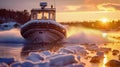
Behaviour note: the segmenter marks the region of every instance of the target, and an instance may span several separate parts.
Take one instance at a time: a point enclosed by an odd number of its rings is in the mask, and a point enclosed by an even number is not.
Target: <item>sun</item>
[[[109,21],[108,18],[101,18],[100,21],[104,23],[107,23]]]

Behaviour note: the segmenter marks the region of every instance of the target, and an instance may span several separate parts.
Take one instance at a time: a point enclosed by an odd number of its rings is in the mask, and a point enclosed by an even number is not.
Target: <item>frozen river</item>
[[[80,62],[82,62],[85,66],[86,67],[105,67],[105,63],[112,59],[114,59],[118,60],[118,56],[119,54],[114,56],[113,54],[112,56],[112,50],[120,50],[119,47],[120,49],[120,36],[119,31],[113,31],[105,32],[97,30],[89,29],[81,27],[71,27],[67,29],[68,31],[67,30],[68,34],[67,32],[67,38],[64,43],[60,44],[30,44],[26,43],[26,42],[22,37],[20,34],[20,33],[19,29],[14,29],[7,31],[1,31],[0,34],[0,57],[13,57],[17,60],[22,62],[23,60],[24,62],[24,58],[28,56],[30,52],[38,52],[47,51],[49,50],[51,52],[57,52],[55,53],[59,52],[60,48],[66,48],[70,46],[79,46],[84,48],[89,54],[85,55],[83,55],[79,53],[74,53],[77,55],[80,54],[80,57],[81,57]],[[85,45],[89,45],[91,44],[96,45],[98,49],[99,48],[103,47],[106,48],[111,48],[111,51],[108,53],[104,53],[104,58],[99,62],[101,63],[92,63],[90,62],[91,58],[86,58],[89,57],[95,56],[96,52],[97,51],[91,51],[87,49],[89,47]]]

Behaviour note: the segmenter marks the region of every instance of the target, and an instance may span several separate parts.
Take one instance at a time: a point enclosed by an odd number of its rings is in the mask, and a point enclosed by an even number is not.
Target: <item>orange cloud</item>
[[[84,0],[85,4],[91,4],[95,5],[99,4],[104,3],[109,0],[85,0],[85,2]]]
[[[73,6],[75,5],[71,6],[73,5],[69,6],[66,6],[65,12],[66,11],[78,11],[76,12],[83,11],[92,11],[96,10],[96,6],[95,8],[94,5],[79,5]]]
[[[67,9],[65,10],[74,11],[75,11],[79,9],[81,7],[79,6],[66,6]]]
[[[112,3],[102,3],[104,4],[100,4],[96,7],[100,10],[109,11],[120,11],[120,4]]]

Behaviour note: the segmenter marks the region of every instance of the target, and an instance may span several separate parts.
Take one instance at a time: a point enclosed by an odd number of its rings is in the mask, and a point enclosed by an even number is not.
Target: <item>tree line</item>
[[[90,21],[76,22],[62,22],[60,23],[64,25],[75,26],[82,26],[87,28],[98,29],[102,29],[106,30],[117,29],[115,30],[119,29],[118,30],[120,29],[120,20],[116,21],[112,21],[105,23],[104,23],[100,21]]]
[[[23,24],[30,20],[30,15],[28,11],[26,10],[20,11],[16,11],[8,9],[0,9],[0,23],[3,23],[9,21],[15,21],[21,24]]]

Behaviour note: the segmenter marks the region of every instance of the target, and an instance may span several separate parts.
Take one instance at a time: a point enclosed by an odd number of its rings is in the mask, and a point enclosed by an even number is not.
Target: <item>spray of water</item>
[[[98,43],[96,44],[100,43],[104,43],[108,41],[107,40],[106,38],[102,36],[102,32],[97,30],[90,29],[82,27],[75,26],[71,26],[67,28],[67,37],[66,42],[71,43]]]

